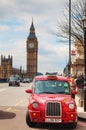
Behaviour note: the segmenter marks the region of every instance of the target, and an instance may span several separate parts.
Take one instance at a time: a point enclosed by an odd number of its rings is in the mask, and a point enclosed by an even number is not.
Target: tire
[[[27,110],[26,117],[26,122],[29,127],[35,127],[36,125],[36,123],[31,122],[29,114],[29,112]]]
[[[9,88],[11,86],[9,83]]]
[[[75,129],[77,126],[77,121],[75,124],[74,122],[71,126],[72,129]]]
[[[77,122],[71,124],[70,125],[69,123],[68,128],[73,129],[75,129],[77,126]]]

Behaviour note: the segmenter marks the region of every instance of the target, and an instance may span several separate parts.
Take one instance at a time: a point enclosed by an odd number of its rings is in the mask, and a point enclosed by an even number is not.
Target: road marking
[[[9,88],[2,88],[1,87],[0,92],[2,92],[8,89]]]
[[[14,105],[14,106],[18,106],[20,103],[19,102]]]
[[[10,107],[5,110],[8,111],[9,111],[13,108],[11,107]]]
[[[5,110],[9,112],[14,111],[21,111],[16,108],[14,108],[10,107]]]
[[[26,98],[22,99],[24,100],[21,100],[14,105],[14,107],[19,106],[19,104],[20,104],[26,101]],[[15,111],[20,111],[17,109],[12,107],[8,107],[6,110],[6,111],[10,111],[14,110]]]

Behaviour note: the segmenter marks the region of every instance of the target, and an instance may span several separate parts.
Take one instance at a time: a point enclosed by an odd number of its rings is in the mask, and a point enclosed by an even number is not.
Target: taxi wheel
[[[67,126],[71,129],[75,129],[77,126],[77,122],[70,124]]]
[[[74,124],[73,122],[72,129],[75,129],[77,126],[77,122],[75,123]]]
[[[29,112],[27,110],[26,117],[26,122],[29,127],[35,127],[36,123],[31,122],[29,114]]]

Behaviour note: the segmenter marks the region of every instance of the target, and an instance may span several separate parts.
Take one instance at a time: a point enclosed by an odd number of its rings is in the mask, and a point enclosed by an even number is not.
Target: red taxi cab
[[[58,125],[60,124],[64,125],[66,124],[71,128],[76,128],[77,124],[77,109],[76,105],[75,100],[74,100],[72,95],[76,94],[77,93],[76,90],[72,90],[71,92],[69,81],[67,77],[65,77],[54,75],[44,75],[40,76],[36,76],[33,81],[32,85],[32,89],[29,89],[25,91],[30,94],[29,97],[28,109],[26,115],[26,122],[29,127],[34,127],[38,124],[54,124]]]

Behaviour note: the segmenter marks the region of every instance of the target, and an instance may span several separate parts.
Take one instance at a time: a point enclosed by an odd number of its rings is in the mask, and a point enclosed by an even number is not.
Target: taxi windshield
[[[38,80],[40,81],[36,81],[34,91],[34,93],[39,94],[43,93],[42,94],[44,93],[53,94],[70,94],[70,90],[69,87],[70,89],[68,82],[64,81],[52,80]]]

